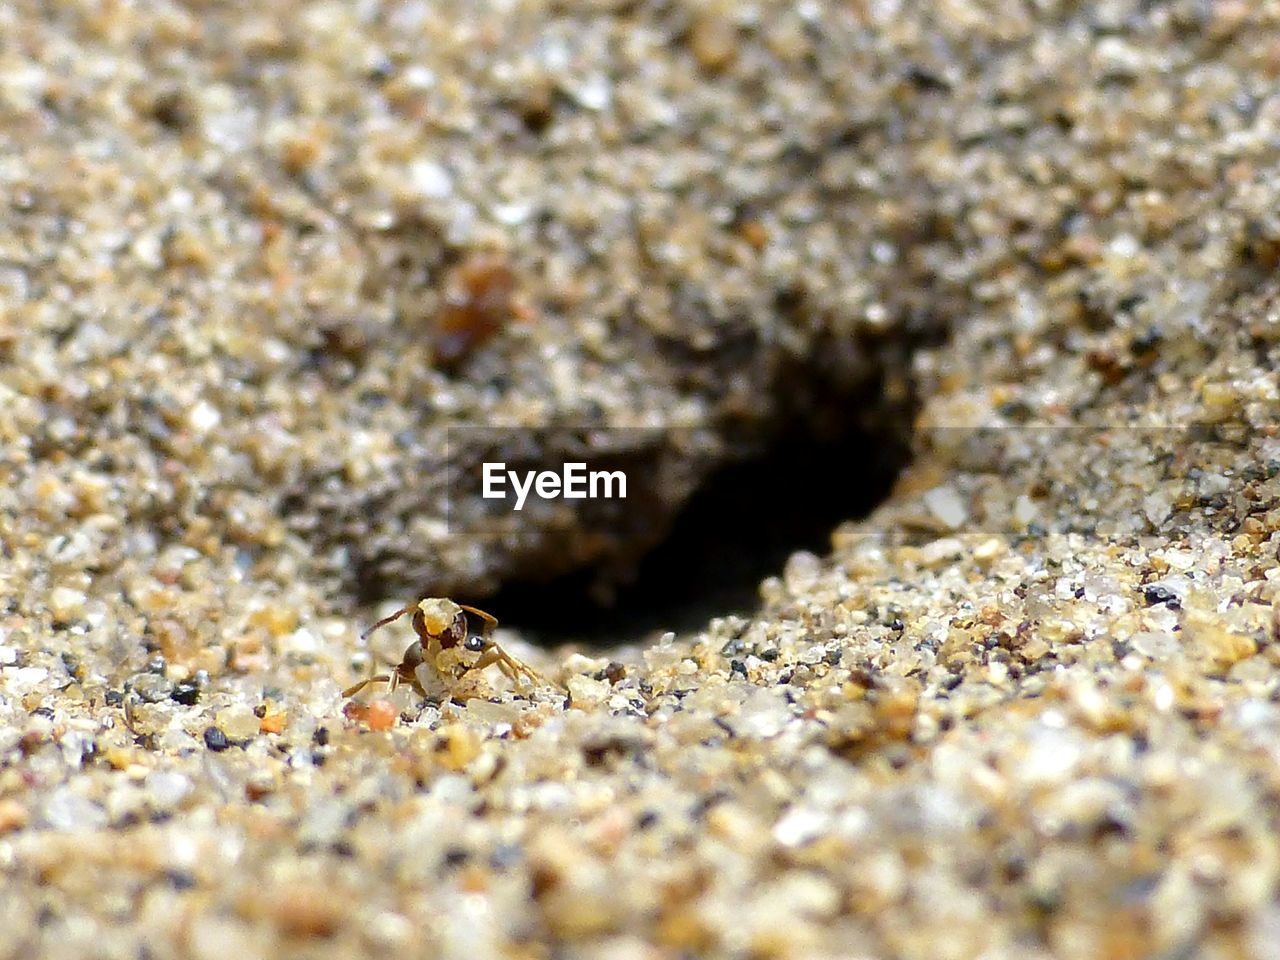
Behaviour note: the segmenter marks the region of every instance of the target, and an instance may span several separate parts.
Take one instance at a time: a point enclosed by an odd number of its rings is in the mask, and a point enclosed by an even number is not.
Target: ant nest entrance
[[[793,554],[828,554],[831,534],[840,523],[867,515],[888,496],[894,481],[909,460],[906,439],[858,429],[827,440],[803,431],[786,437],[761,457],[722,468],[680,510],[666,539],[636,564],[633,579],[602,591],[594,570],[579,571],[545,582],[519,580],[506,584],[485,602],[520,636],[541,645],[582,644],[597,648],[652,641],[667,631],[697,631],[716,616],[748,615],[760,604],[760,583],[769,577],[781,575]]]

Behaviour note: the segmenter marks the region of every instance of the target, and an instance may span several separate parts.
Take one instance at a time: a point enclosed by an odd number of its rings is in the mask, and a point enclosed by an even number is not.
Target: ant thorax
[[[414,668],[413,674],[423,694],[427,699],[442,702],[448,699],[456,682],[452,674],[443,673],[433,664],[428,660],[424,660]]]
[[[456,678],[460,677],[475,665],[480,656],[479,652],[474,648],[462,645],[457,645],[440,651],[435,658],[435,668],[442,676]]]
[[[482,654],[472,649],[458,645],[441,651],[435,657],[434,664],[426,659],[414,669],[414,676],[423,693],[429,700],[443,701],[451,698],[488,697],[493,695],[493,690],[481,671],[472,670]]]

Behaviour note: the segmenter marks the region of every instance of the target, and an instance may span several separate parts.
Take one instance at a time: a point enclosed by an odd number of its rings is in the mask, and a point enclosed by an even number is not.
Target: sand
[[[7,5],[0,13],[0,766],[0,956],[98,957],[1267,957],[1279,942],[1277,585],[1280,196],[1280,4],[1237,2],[651,3],[273,3]],[[351,706],[339,693],[370,669],[361,630],[421,589],[483,597],[513,575],[632,560],[708,471],[832,404],[911,443],[913,461],[884,505],[833,530],[829,554],[798,553],[760,588],[761,610],[638,647],[539,650],[504,628],[497,639],[554,682],[517,688],[492,675],[488,698],[427,703],[408,688]],[[446,517],[440,466],[451,430],[552,423],[653,431],[637,456],[663,479],[648,522],[603,541],[544,511],[499,523],[479,509]],[[388,627],[372,646],[394,662],[410,634]]]

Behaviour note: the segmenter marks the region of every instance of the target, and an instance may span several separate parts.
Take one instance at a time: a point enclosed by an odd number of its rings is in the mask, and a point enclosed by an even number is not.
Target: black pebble
[[[1134,356],[1143,356],[1153,353],[1159,346],[1163,338],[1161,332],[1155,328],[1150,328],[1132,339],[1130,343],[1130,350]]]
[[[466,849],[458,847],[451,847],[445,851],[443,860],[446,866],[453,867],[464,865],[470,858],[470,853]]]
[[[193,683],[184,682],[177,684],[171,694],[171,699],[181,704],[189,706],[196,704],[199,698],[199,687]]]
[[[1144,599],[1149,606],[1163,603],[1171,609],[1180,609],[1180,601],[1176,594],[1161,585],[1150,585],[1143,588]]]
[[[203,735],[207,748],[213,751],[218,752],[226,750],[230,745],[226,736],[218,727],[212,726],[205,730]]]
[[[196,880],[194,876],[185,871],[172,869],[165,872],[165,877],[174,888],[180,890],[188,890],[196,886]]]

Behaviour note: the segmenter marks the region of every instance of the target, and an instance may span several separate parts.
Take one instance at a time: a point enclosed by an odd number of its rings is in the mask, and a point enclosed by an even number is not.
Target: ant
[[[378,629],[412,612],[411,623],[418,638],[406,648],[402,658],[391,673],[368,677],[342,692],[344,698],[352,697],[371,683],[387,682],[389,694],[401,683],[410,684],[422,697],[429,697],[441,687],[454,694],[453,686],[466,675],[494,664],[510,679],[517,682],[523,677],[532,683],[547,683],[543,677],[526,664],[512,656],[491,638],[499,620],[484,611],[443,598],[426,598],[409,604],[375,623],[360,636],[365,641]],[[479,632],[471,630],[470,616],[481,620]],[[427,683],[434,688],[428,693]]]

